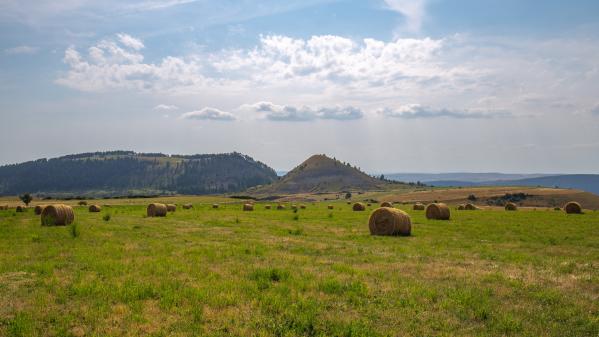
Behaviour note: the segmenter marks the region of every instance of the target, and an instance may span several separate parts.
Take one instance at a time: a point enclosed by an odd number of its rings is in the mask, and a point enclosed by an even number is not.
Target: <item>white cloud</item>
[[[399,13],[405,18],[405,23],[403,28],[411,32],[417,32],[421,29],[425,16],[425,12],[426,0],[384,0],[389,9]]]
[[[122,33],[118,33],[117,36],[120,42],[125,46],[131,48],[135,50],[140,50],[144,48],[145,47],[142,41],[127,34]]]
[[[305,105],[301,106],[283,105],[279,105],[269,102],[259,102],[252,104],[247,104],[243,105],[238,109],[245,111],[249,111],[255,113],[259,118],[263,118],[274,121],[308,121],[317,119],[342,120],[353,120],[362,118],[364,114],[362,110],[358,108],[350,106],[342,106],[314,107]]]
[[[37,53],[39,51],[39,47],[28,46],[26,45],[22,45],[20,46],[13,47],[11,48],[5,49],[5,53],[8,54],[12,55],[25,54],[29,54],[29,55]]]
[[[237,118],[232,113],[209,107],[206,107],[200,110],[188,112],[181,115],[181,118],[185,119],[198,120],[209,120],[228,121],[232,121]]]
[[[486,119],[500,117],[508,117],[512,115],[505,111],[490,111],[471,109],[458,110],[445,108],[433,108],[416,104],[408,104],[410,105],[405,105],[394,108],[384,108],[378,111],[379,113],[387,117],[409,119],[432,118],[437,118],[444,117],[460,119]]]
[[[173,110],[177,110],[179,109],[178,106],[174,105],[159,104],[152,109],[157,110],[163,110],[168,111]]]

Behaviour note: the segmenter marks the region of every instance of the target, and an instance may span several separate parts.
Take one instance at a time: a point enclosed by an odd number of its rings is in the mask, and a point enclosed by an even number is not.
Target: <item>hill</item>
[[[13,195],[26,192],[41,194],[70,194],[99,196],[100,195],[148,194],[205,194],[234,192],[241,191],[253,186],[270,183],[278,178],[275,171],[266,165],[240,153],[185,155],[167,155],[159,153],[137,153],[130,151],[112,151],[70,155],[51,159],[43,159],[0,167],[0,195]]]
[[[325,155],[313,155],[273,184],[259,187],[249,190],[250,193],[259,194],[269,194],[273,195],[280,194],[313,193],[381,189],[392,184],[391,182],[374,178],[361,171],[356,167],[352,167],[349,163],[345,163]]]
[[[508,180],[501,179],[501,180],[478,181],[466,180],[452,180],[424,181],[427,183],[436,186],[531,186],[554,187],[578,189],[593,193],[599,195],[599,175],[593,174],[572,174],[568,175],[557,175]]]

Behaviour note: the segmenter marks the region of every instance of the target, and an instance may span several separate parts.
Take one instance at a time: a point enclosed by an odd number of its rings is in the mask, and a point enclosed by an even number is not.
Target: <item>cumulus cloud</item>
[[[5,49],[5,53],[8,54],[12,55],[25,54],[29,54],[29,55],[37,53],[39,51],[39,47],[30,46],[24,45],[20,45],[22,46],[18,46],[10,48]]]
[[[142,41],[127,34],[122,33],[118,33],[117,36],[119,40],[124,46],[137,50],[143,49],[145,47]]]
[[[152,109],[157,110],[163,110],[168,111],[173,110],[177,110],[179,109],[178,106],[174,105],[159,104]]]
[[[279,105],[269,102],[259,102],[252,104],[247,104],[240,107],[241,110],[250,111],[255,113],[260,117],[274,121],[308,121],[317,119],[342,120],[353,120],[362,118],[364,114],[362,110],[358,108],[350,106],[340,106],[340,105],[324,107],[301,106],[283,105]]]
[[[232,121],[237,119],[232,113],[220,110],[216,108],[206,107],[200,110],[188,112],[185,113],[180,117],[184,119],[199,120],[207,120],[228,121]]]
[[[384,0],[389,9],[399,13],[404,16],[406,21],[403,28],[409,31],[414,32],[418,32],[421,28],[425,15],[425,10],[426,0]]]
[[[500,117],[509,117],[511,114],[505,111],[489,111],[470,109],[457,110],[445,108],[435,108],[419,105],[421,104],[409,104],[390,109],[389,107],[379,110],[379,113],[387,117],[409,119],[434,118],[446,117],[460,119],[486,119]]]

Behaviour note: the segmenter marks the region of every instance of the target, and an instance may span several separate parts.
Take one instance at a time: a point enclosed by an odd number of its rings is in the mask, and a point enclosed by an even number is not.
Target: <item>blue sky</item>
[[[597,173],[599,155],[599,1],[483,1],[467,0],[277,1],[109,0],[21,1],[0,1],[0,160],[0,165],[76,152],[116,149],[184,154],[241,151],[282,170],[289,169],[313,153],[326,153],[374,172],[409,172],[473,171]]]

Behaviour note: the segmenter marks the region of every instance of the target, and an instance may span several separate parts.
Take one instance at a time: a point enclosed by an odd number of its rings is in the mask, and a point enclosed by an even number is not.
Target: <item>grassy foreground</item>
[[[128,205],[105,207],[101,213],[88,213],[86,208],[76,208],[76,224],[66,227],[42,227],[31,209],[23,214],[0,210],[0,336],[360,336],[599,336],[599,212],[571,216],[552,210],[507,212],[496,210],[452,212],[452,221],[428,221],[422,211],[409,211],[413,222],[412,237],[370,237],[366,223],[370,212],[353,212],[347,204],[337,202],[335,210],[328,210],[325,203],[307,204],[307,210],[266,210],[258,203],[254,212],[241,212],[241,204],[227,204],[216,210],[207,204],[195,204],[193,210],[180,209],[164,218],[144,218],[145,206]]]

